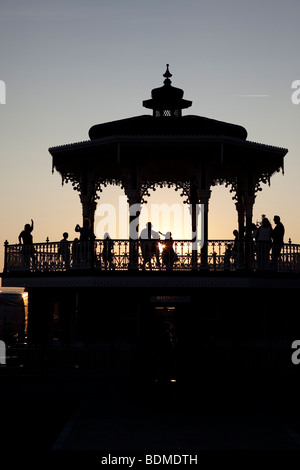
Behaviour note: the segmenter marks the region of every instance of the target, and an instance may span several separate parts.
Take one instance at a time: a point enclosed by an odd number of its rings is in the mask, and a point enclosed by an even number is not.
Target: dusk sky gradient
[[[300,106],[292,103],[292,82],[300,79],[299,42],[300,38],[300,0],[150,0],[72,0],[36,1],[0,0],[0,79],[6,83],[6,104],[0,104],[1,206],[1,221],[0,242],[17,243],[19,233],[32,218],[35,223],[34,242],[61,240],[63,231],[68,231],[70,240],[76,236],[74,226],[82,221],[80,198],[69,183],[62,187],[60,174],[52,172],[52,161],[48,147],[88,140],[88,130],[94,124],[151,113],[142,106],[142,100],[150,98],[151,89],[162,85],[166,62],[170,64],[173,85],[184,90],[184,98],[193,101],[192,107],[184,112],[242,125],[248,130],[248,140],[286,148],[290,151],[285,157],[284,172],[273,176],[270,187],[263,185],[263,191],[258,194],[254,208],[254,221],[259,220],[264,212],[272,221],[274,214],[279,214],[286,229],[285,241],[291,238],[294,243],[300,243],[299,197],[300,153]],[[209,208],[209,239],[229,239],[237,225],[237,214],[229,190],[224,187],[214,187]],[[153,202],[180,202],[179,195],[171,190],[156,193]],[[102,192],[100,203],[116,203],[121,189],[108,188]],[[3,248],[1,248],[1,271],[3,266]]]

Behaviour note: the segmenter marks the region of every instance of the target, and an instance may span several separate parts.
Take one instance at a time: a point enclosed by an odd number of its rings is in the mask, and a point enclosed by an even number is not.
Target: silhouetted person
[[[29,245],[33,244],[33,238],[31,234],[31,231],[32,233],[34,227],[34,223],[32,219],[31,220],[31,225],[29,224],[25,224],[24,229],[19,235],[19,243],[23,243],[25,245]]]
[[[232,244],[227,244],[224,256],[224,270],[229,270],[230,268],[230,260],[232,256]]]
[[[81,228],[78,223],[75,228],[75,232],[80,232],[80,239],[79,237],[80,244],[80,251],[79,249],[80,256],[80,260],[84,263],[89,263],[93,264],[94,254],[94,246],[95,236],[92,229],[90,221],[87,217],[83,221],[83,225]]]
[[[232,250],[232,257],[234,262],[234,266],[237,267],[239,265],[240,259],[240,249],[239,238],[239,234],[238,230],[235,230],[233,231],[234,239]]]
[[[108,233],[105,233],[103,243],[103,247],[102,256],[105,268],[105,270],[110,269],[115,269],[115,267],[113,263],[114,252],[113,251],[114,243],[111,239]]]
[[[150,270],[151,268],[151,260],[154,255],[156,259],[156,265],[160,267],[159,252],[159,234],[162,232],[155,232],[152,228],[152,223],[148,222],[145,228],[141,231],[140,238],[140,242],[143,259],[143,264],[142,266],[144,270],[145,266],[148,262],[150,265]]]
[[[269,262],[269,257],[271,246],[271,242],[272,228],[271,224],[265,216],[262,221],[261,225],[258,229],[257,239],[257,255],[258,267],[264,269],[268,268]]]
[[[60,254],[66,268],[68,269],[70,266],[70,244],[68,240],[68,236],[69,236],[67,232],[64,232],[63,234],[63,238],[60,242],[59,249],[59,254]]]
[[[31,225],[29,224],[25,224],[24,229],[19,235],[18,240],[19,238],[19,243],[23,245],[22,250],[22,254],[26,269],[30,267],[30,261],[31,259],[33,263],[35,262],[34,257],[35,250],[34,252],[34,250],[32,232],[34,227],[34,223],[32,219],[31,220]]]
[[[172,270],[173,268],[173,264],[178,260],[178,256],[175,251],[173,247],[174,241],[171,232],[167,232],[164,236],[165,236],[164,244],[162,254],[162,260],[164,265],[165,263],[167,270]]]
[[[273,240],[272,249],[272,261],[275,268],[277,268],[279,258],[280,258],[281,249],[282,249],[284,242],[284,236],[285,230],[283,225],[278,215],[275,215],[274,218],[275,227],[272,231],[272,242]]]
[[[79,237],[80,242],[94,241],[94,236],[89,219],[87,218],[85,218],[83,222],[83,226],[81,228],[78,223],[75,228],[75,232],[79,232],[80,234],[80,239]]]

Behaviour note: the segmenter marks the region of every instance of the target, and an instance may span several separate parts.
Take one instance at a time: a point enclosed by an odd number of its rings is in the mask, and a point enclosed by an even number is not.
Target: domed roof
[[[245,140],[247,137],[247,132],[245,128],[241,126],[200,116],[190,115],[179,117],[171,117],[167,118],[163,117],[155,117],[148,114],[100,124],[92,126],[89,131],[89,136],[91,140],[114,136],[192,136],[190,135],[223,136],[232,137]]]
[[[181,110],[191,106],[192,102],[183,99],[183,90],[172,86],[170,78],[172,75],[169,70],[169,64],[163,77],[165,78],[163,86],[152,90],[152,98],[143,102],[143,106],[147,108],[153,109],[153,115],[143,115],[92,126],[89,131],[89,136],[91,140],[115,136],[192,136],[190,135],[199,136],[224,136],[238,138],[243,140],[247,138],[247,131],[241,126],[199,116],[191,115],[181,116]]]

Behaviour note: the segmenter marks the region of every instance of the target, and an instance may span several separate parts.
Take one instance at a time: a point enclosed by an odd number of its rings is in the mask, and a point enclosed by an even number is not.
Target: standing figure
[[[152,223],[148,222],[145,228],[141,231],[140,238],[140,242],[143,259],[143,264],[142,266],[143,270],[148,262],[151,270],[151,260],[154,255],[156,259],[156,265],[160,267],[159,252],[159,234],[162,232],[155,232],[152,228]]]
[[[60,254],[65,267],[67,270],[70,266],[70,245],[68,239],[68,233],[66,232],[63,233],[63,238],[60,242],[59,249],[59,254]]]
[[[30,263],[32,259],[33,266],[35,264],[35,260],[34,256],[35,252],[33,244],[33,238],[31,232],[32,232],[34,227],[34,223],[32,219],[31,220],[31,225],[29,224],[25,224],[24,229],[19,235],[18,240],[19,238],[19,243],[23,245],[22,248],[22,256],[24,264],[26,269],[30,269]]]
[[[230,268],[230,260],[232,256],[232,244],[228,244],[227,243],[226,248],[224,255],[224,270],[229,270]]]
[[[285,229],[278,215],[275,215],[274,218],[275,227],[272,231],[272,242],[273,240],[272,249],[272,260],[273,266],[276,270],[277,269],[278,263],[280,256],[281,250],[283,246],[284,242],[284,237]]]
[[[257,239],[256,237],[257,243],[257,261],[259,269],[267,269],[269,266],[269,260],[271,245],[272,226],[268,219],[265,216],[262,221],[261,225],[258,230]]]
[[[95,236],[91,227],[90,219],[86,218],[83,221],[83,225],[81,228],[78,223],[75,228],[75,232],[80,232],[79,245],[79,252],[80,260],[84,265],[88,264],[89,266],[93,266],[94,254],[94,248]]]
[[[167,232],[164,236],[165,236],[164,245],[162,253],[162,260],[164,265],[165,263],[167,271],[168,270],[172,270],[173,269],[173,265],[177,260],[178,262],[178,256],[175,251],[173,247],[174,241],[171,232]]]
[[[83,225],[81,228],[78,223],[75,228],[76,233],[77,232],[80,232],[80,242],[86,242],[92,240],[94,241],[94,237],[95,238],[91,227],[90,220],[87,218],[86,217],[83,221]]]
[[[234,237],[234,241],[232,249],[232,255],[235,267],[238,267],[240,263],[240,247],[239,238],[239,234],[238,230],[235,229],[233,232]]]
[[[109,269],[115,269],[115,267],[113,263],[114,251],[113,253],[114,244],[113,239],[112,241],[108,233],[105,233],[104,237],[103,246],[102,256],[104,264],[105,270]]]

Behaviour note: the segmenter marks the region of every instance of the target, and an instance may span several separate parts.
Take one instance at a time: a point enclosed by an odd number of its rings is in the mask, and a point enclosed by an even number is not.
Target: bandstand
[[[181,190],[185,202],[191,205],[192,223],[193,233],[196,233],[196,205],[203,205],[204,213],[204,245],[208,240],[208,206],[212,187],[218,184],[225,184],[230,187],[236,205],[240,238],[251,240],[253,206],[257,191],[261,191],[261,184],[268,182],[273,174],[283,169],[283,159],[287,152],[286,149],[247,141],[247,132],[243,127],[194,115],[182,116],[182,110],[191,106],[193,102],[183,99],[183,90],[173,87],[170,80],[171,74],[167,65],[163,87],[152,90],[152,98],[143,102],[143,107],[153,110],[153,115],[144,115],[93,126],[89,132],[90,141],[49,148],[53,161],[53,169],[61,174],[63,182],[70,181],[79,194],[82,207],[83,218],[88,218],[93,226],[97,202],[102,187],[108,184],[120,185],[128,198],[130,221],[139,215],[130,208],[147,202],[148,190],[157,186],[166,186]],[[131,238],[136,238],[134,234],[130,234]]]
[[[108,241],[95,238],[79,242],[79,253],[74,241],[67,243],[67,257],[63,256],[59,242],[36,243],[34,256],[26,256],[26,246],[5,244],[5,262],[2,284],[25,287],[29,294],[28,343],[33,347],[41,344],[48,349],[48,357],[57,354],[55,347],[64,348],[68,371],[108,374],[156,373],[155,352],[162,333],[171,335],[176,345],[176,368],[170,367],[170,376],[193,372],[201,362],[204,368],[223,367],[222,357],[229,359],[226,366],[246,370],[271,367],[269,363],[257,360],[270,350],[276,359],[272,367],[279,370],[281,353],[288,358],[292,331],[298,327],[298,318],[292,308],[299,285],[299,247],[290,243],[283,244],[278,263],[272,265],[271,250],[264,266],[258,266],[253,238],[253,207],[257,192],[262,190],[262,184],[269,183],[273,174],[282,170],[287,149],[248,141],[246,130],[241,126],[194,115],[183,115],[181,111],[191,107],[192,102],[183,98],[183,90],[172,86],[168,65],[162,86],[152,90],[151,98],[143,101],[143,107],[152,110],[152,115],[143,115],[95,125],[89,131],[89,140],[49,148],[55,171],[59,172],[64,183],[70,182],[79,195],[82,208],[83,223],[88,220],[90,233],[94,233],[95,210],[103,188],[109,185],[118,185],[123,189],[128,201],[129,235],[127,240],[111,240],[112,264],[105,259]],[[139,218],[142,205],[147,203],[150,189],[168,187],[180,191],[183,202],[189,204],[193,237],[189,240],[175,240],[176,263],[158,263],[150,250],[149,264],[144,263],[143,241],[139,239]],[[239,261],[226,260],[226,247],[233,241],[209,240],[209,199],[214,187],[220,184],[228,186],[237,211]],[[203,212],[200,238],[197,225],[199,208]],[[256,306],[264,304],[265,295],[269,306],[262,311]],[[212,356],[221,358],[212,364]],[[95,358],[86,365],[86,357]],[[66,371],[64,363],[60,369]]]

